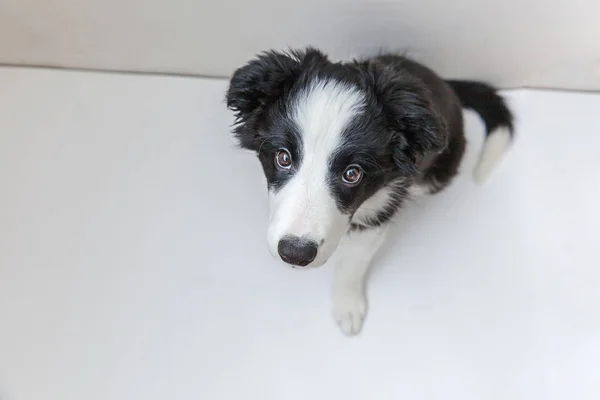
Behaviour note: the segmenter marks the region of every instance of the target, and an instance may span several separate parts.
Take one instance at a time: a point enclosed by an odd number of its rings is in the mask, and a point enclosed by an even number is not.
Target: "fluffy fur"
[[[465,146],[461,108],[471,108],[480,114],[485,122],[488,136],[474,176],[481,183],[498,162],[512,139],[512,117],[503,100],[492,87],[479,82],[445,81],[424,66],[399,55],[384,55],[369,59],[346,62],[332,62],[320,51],[309,48],[301,51],[263,53],[234,73],[226,97],[228,107],[236,113],[234,132],[241,146],[256,153],[262,165],[268,185],[271,213],[268,235],[269,248],[272,254],[295,266],[314,267],[323,265],[337,248],[340,253],[333,289],[334,317],[344,333],[351,335],[360,332],[366,311],[364,281],[371,259],[384,240],[390,222],[409,196],[419,193],[434,193],[446,187],[457,173]]]

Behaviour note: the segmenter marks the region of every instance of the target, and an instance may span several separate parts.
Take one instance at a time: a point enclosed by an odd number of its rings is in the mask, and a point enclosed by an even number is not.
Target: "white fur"
[[[370,218],[374,218],[378,212],[385,208],[389,204],[397,186],[403,184],[403,180],[397,180],[380,189],[367,199],[361,205],[355,213],[352,220],[353,223],[367,225]]]
[[[500,161],[503,155],[509,146],[511,141],[511,134],[507,127],[502,127],[495,130],[489,134],[485,141],[477,163],[473,173],[473,177],[476,183],[480,185],[484,183],[488,178]]]
[[[367,310],[367,303],[365,293],[365,283],[371,260],[385,240],[389,224],[383,226],[362,231],[352,231],[348,233],[340,244],[340,258],[336,268],[333,286],[333,316],[343,333],[347,335],[355,335],[359,333],[362,327]]]
[[[322,244],[319,248],[316,259],[309,266],[319,266],[329,258],[335,249],[341,237],[348,228],[348,218],[339,211],[327,182],[330,158],[340,144],[342,132],[357,113],[361,112],[364,102],[364,97],[358,90],[335,81],[316,81],[298,96],[292,103],[291,117],[299,129],[302,140],[302,150],[303,156],[298,171],[277,193],[270,193],[271,219],[268,236],[269,247],[273,255],[277,257],[277,244],[284,235],[306,236]]]
[[[410,196],[414,198],[418,197],[422,197],[427,195],[430,194],[432,189],[430,185],[422,184],[413,184],[408,188],[408,192]]]

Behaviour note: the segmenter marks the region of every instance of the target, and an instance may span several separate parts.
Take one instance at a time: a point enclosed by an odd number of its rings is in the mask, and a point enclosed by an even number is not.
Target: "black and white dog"
[[[262,164],[270,195],[270,220],[268,242],[271,253],[292,266],[307,268],[323,265],[339,246],[339,259],[333,285],[333,315],[342,331],[351,336],[361,330],[366,312],[365,279],[371,259],[383,242],[390,224],[406,199],[419,193],[435,193],[446,187],[457,173],[466,143],[463,131],[462,107],[475,110],[485,121],[487,137],[474,174],[475,180],[481,182],[486,178],[511,142],[513,127],[511,114],[503,100],[492,87],[482,83],[462,81],[444,81],[429,69],[402,56],[386,55],[349,62],[332,62],[320,51],[310,48],[300,51],[263,53],[234,73],[226,95],[227,106],[236,113],[234,132],[242,148],[254,151]]]

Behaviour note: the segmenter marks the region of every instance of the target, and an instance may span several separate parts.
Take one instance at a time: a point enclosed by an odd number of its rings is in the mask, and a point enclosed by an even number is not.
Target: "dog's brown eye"
[[[291,156],[289,152],[285,149],[281,149],[276,152],[275,159],[276,166],[281,169],[287,170],[291,168],[292,162]]]
[[[342,179],[345,184],[349,186],[354,186],[359,184],[364,174],[362,170],[359,166],[355,165],[351,165],[345,170],[343,174]]]

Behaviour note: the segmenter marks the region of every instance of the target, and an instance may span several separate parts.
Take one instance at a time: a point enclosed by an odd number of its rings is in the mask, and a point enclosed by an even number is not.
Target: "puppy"
[[[360,333],[366,313],[365,279],[371,260],[383,242],[392,220],[409,197],[418,193],[432,194],[444,189],[457,173],[465,148],[461,108],[471,108],[485,121],[487,137],[473,176],[477,182],[483,182],[511,142],[513,126],[511,113],[495,89],[483,83],[463,81],[445,81],[427,68],[407,58],[392,54],[348,62],[332,62],[320,50],[309,49],[286,52],[270,51],[261,54],[233,73],[226,96],[227,107],[234,111],[236,120],[233,131],[241,147],[257,153],[266,177],[270,200],[269,249],[273,256],[296,268],[311,268],[323,265],[339,247],[339,264],[336,269],[333,287],[333,315],[342,331],[349,336]]]

